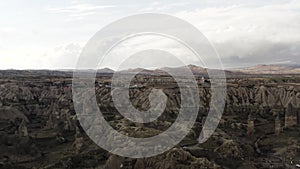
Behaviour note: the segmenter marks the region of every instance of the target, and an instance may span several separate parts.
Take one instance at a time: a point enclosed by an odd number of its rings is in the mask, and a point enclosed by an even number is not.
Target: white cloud
[[[70,17],[78,18],[82,19],[83,16],[86,16],[95,14],[98,11],[96,10],[101,10],[109,8],[113,8],[116,6],[110,5],[97,5],[86,3],[80,3],[74,2],[76,3],[69,6],[63,7],[56,7],[48,8],[47,10],[52,13],[61,14],[59,13],[66,14]]]
[[[263,62],[269,62],[274,59],[285,58],[288,60],[299,61],[300,55],[300,50],[295,50],[300,42],[300,1],[291,1],[283,3],[271,4],[262,6],[236,5],[217,7],[212,7],[190,11],[177,12],[176,16],[185,19],[198,27],[216,47],[220,54],[221,58],[237,57],[241,60],[232,59],[228,59],[230,66],[238,66],[240,61],[246,61],[252,64]],[[280,51],[276,49],[281,49],[281,53]]]
[[[183,7],[192,3],[188,2],[179,2],[165,3],[157,1],[154,1],[145,8],[139,9],[139,12],[163,12],[167,10],[170,10],[176,8]]]
[[[75,64],[75,60],[84,44],[95,32],[105,25],[124,16],[141,12],[154,12],[165,13],[177,16],[193,24],[201,30],[215,46],[219,52],[225,64],[229,66],[234,66],[243,64],[272,63],[284,63],[289,62],[296,63],[300,63],[300,0],[289,0],[281,1],[277,0],[263,1],[255,0],[251,1],[233,0],[209,0],[199,1],[193,0],[186,2],[180,0],[172,1],[168,0],[162,1],[136,1],[130,0],[126,1],[90,1],[89,3],[79,0],[75,0],[71,2],[56,1],[49,1],[46,5],[37,3],[27,2],[22,5],[17,6],[9,1],[5,1],[8,5],[1,1],[0,8],[3,23],[0,29],[0,68],[14,68],[18,69],[33,68],[70,68]],[[145,40],[142,44],[132,42],[133,48],[141,48],[146,47],[149,43],[168,48],[180,53],[179,49],[175,46],[168,42],[160,40]],[[17,13],[12,11],[20,11]],[[118,51],[122,53],[122,49]],[[110,4],[104,4],[106,2]]]
[[[219,7],[200,9],[193,11],[185,11],[177,13],[176,16],[177,16],[193,23],[213,41],[222,42],[229,40],[237,39],[256,40],[260,39],[272,41],[288,42],[300,40],[300,1],[297,1],[299,5],[298,10],[295,10],[295,3],[294,1],[290,3],[281,5],[283,9],[277,9],[281,6],[277,4],[273,5],[268,5],[261,7],[253,7],[237,5],[226,7]]]
[[[117,70],[122,63],[127,60],[126,65],[122,65],[122,69],[129,68],[142,67],[146,65],[149,67],[155,68],[161,67],[182,66],[177,59],[181,60],[182,63],[187,64],[192,63],[202,65],[198,58],[187,48],[178,42],[172,39],[157,35],[144,35],[142,36],[138,36],[134,38],[130,38],[117,45],[103,60],[101,65],[99,65],[100,68],[109,67]],[[158,51],[165,51],[171,54],[167,56],[154,56],[157,54],[162,52]],[[149,52],[144,52],[145,56],[137,55],[136,54],[143,51],[147,51]],[[135,55],[135,56],[136,60],[128,60],[128,58]],[[169,59],[171,55],[173,54],[173,58]],[[148,63],[144,63],[146,59]],[[148,65],[151,64],[151,66]]]
[[[46,48],[26,47],[19,47],[17,51],[13,49],[6,49],[0,50],[0,64],[0,69],[9,69],[13,68],[20,69],[64,69],[62,68],[69,69],[74,69],[77,59],[80,54],[81,50],[81,45],[77,43],[70,43],[72,44],[67,44],[59,46],[53,48],[49,48],[45,47]]]

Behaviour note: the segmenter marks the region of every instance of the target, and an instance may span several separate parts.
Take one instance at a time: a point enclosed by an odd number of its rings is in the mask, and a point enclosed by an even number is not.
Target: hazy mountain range
[[[235,71],[240,72],[248,74],[300,74],[300,65],[268,65],[260,64],[262,65],[257,65],[249,67],[236,69],[232,70]]]
[[[259,64],[261,65],[250,66],[252,67],[239,68],[224,70],[224,71],[227,76],[244,75],[258,75],[256,76],[263,75],[300,75],[300,65],[269,65]],[[49,70],[18,70],[10,69],[8,70],[0,70],[0,76],[57,76],[61,76],[68,77],[73,75],[73,69]],[[175,74],[180,74],[184,69],[184,67],[165,67],[153,70],[140,68],[124,70],[117,72],[126,74],[129,73],[138,73],[152,75],[166,75],[166,72],[171,72]],[[207,69],[199,66],[193,65],[188,65],[188,67],[194,75],[200,75],[207,76]],[[108,68],[103,68],[105,69],[100,69],[96,72],[100,75],[109,75],[114,73],[115,71]],[[93,70],[81,70],[79,71],[88,73]]]
[[[253,75],[259,75],[263,74],[268,75],[272,75],[279,74],[277,75],[292,74],[300,74],[300,65],[267,65],[259,64],[261,65],[250,66],[252,67],[239,68],[224,70],[225,74],[228,75],[248,75],[246,74]],[[162,68],[153,70],[149,70],[140,68],[134,69],[130,69],[121,71],[121,72],[126,73],[135,73],[140,72],[146,74],[161,74],[163,75],[167,73],[165,72],[171,72],[175,74],[180,74],[184,69],[184,67],[166,67]],[[194,75],[207,75],[207,68],[199,67],[201,66],[192,65],[188,65],[188,67]]]

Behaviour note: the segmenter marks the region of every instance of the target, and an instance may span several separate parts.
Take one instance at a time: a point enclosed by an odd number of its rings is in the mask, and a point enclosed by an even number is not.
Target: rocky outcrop
[[[227,100],[228,105],[241,106],[246,106],[253,105],[265,107],[273,107],[280,103],[280,106],[287,108],[289,104],[296,108],[300,108],[300,85],[296,84],[286,84],[282,85],[276,84],[264,84],[248,85],[238,84],[234,85],[229,84],[227,91],[228,95]],[[279,103],[278,101],[279,98]]]
[[[248,116],[247,125],[247,135],[249,136],[253,135],[255,130],[254,127],[254,120],[251,114],[251,112]]]
[[[297,120],[298,122],[297,117],[298,117],[297,114],[297,110],[295,110],[295,109],[291,103],[288,106],[288,107],[285,113],[285,128],[293,127],[293,126],[297,125]]]
[[[281,125],[281,121],[280,120],[279,115],[276,115],[274,127],[275,133],[274,131],[275,135],[279,136],[277,135],[280,135],[282,129]]]
[[[0,169],[4,165],[13,165],[13,169],[17,164],[37,167],[38,168],[68,168],[83,168],[90,165],[86,168],[103,168],[105,163],[107,168],[127,168],[188,168],[217,168],[221,165],[231,168],[238,168],[243,162],[244,157],[248,154],[249,158],[256,158],[253,149],[253,140],[262,135],[270,133],[280,136],[286,132],[293,131],[300,121],[300,90],[299,83],[275,83],[257,79],[228,79],[226,107],[219,126],[215,133],[203,146],[196,144],[210,106],[211,92],[209,81],[205,82],[199,78],[200,111],[195,125],[185,139],[175,148],[165,154],[154,158],[137,159],[120,159],[115,156],[106,157],[108,153],[98,147],[80,130],[72,101],[71,79],[59,77],[45,78],[36,77],[27,79],[22,78],[2,79],[0,83],[0,118],[1,150],[5,150],[0,155]],[[126,135],[134,137],[150,137],[156,135],[169,128],[176,119],[179,112],[181,100],[180,91],[172,78],[165,76],[163,80],[159,79],[151,81],[151,77],[138,76],[141,81],[137,85],[133,82],[129,92],[132,105],[137,109],[145,111],[150,107],[149,94],[153,88],[161,88],[167,97],[167,108],[156,121],[142,125],[132,122],[125,118],[117,111],[111,98],[110,77],[102,77],[97,80],[95,89],[99,106],[105,118],[113,128]],[[98,130],[102,130],[100,126],[95,126],[89,131],[96,135]],[[232,159],[237,160],[235,167],[230,163]],[[89,107],[83,107],[83,112],[91,111]],[[90,122],[95,119],[86,118],[83,122]],[[33,161],[40,157],[39,165]],[[118,141],[121,146],[124,141],[113,138]],[[160,82],[158,86],[154,86],[156,81]],[[245,137],[247,133],[252,137]],[[109,142],[114,140],[105,140]],[[271,132],[265,130],[272,130]]]

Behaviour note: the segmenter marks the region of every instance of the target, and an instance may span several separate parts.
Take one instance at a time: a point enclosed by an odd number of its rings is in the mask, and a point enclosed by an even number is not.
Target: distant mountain
[[[187,67],[183,66],[180,66],[182,67],[167,67],[159,68],[154,70],[150,70],[141,68],[131,69],[120,71],[118,72],[125,73],[136,73],[150,75],[168,75],[166,74],[171,73],[174,75],[182,75],[182,73],[185,69]],[[191,71],[194,75],[201,76],[208,76],[207,68],[205,68],[198,66],[190,64],[191,65],[187,65],[187,66]],[[244,73],[238,72],[236,72],[225,70],[224,71],[227,76],[236,75],[240,75]],[[213,70],[215,69],[211,69],[209,70]]]
[[[97,72],[99,74],[105,73],[107,74],[111,74],[115,72],[115,71],[109,68],[101,68],[103,69],[98,69]],[[94,69],[82,69],[78,70],[75,71],[79,72],[84,72],[86,73],[93,72],[96,70]],[[64,71],[68,72],[72,72],[75,70],[73,69],[64,69],[66,70],[61,70]]]
[[[150,73],[150,74],[154,72],[151,70],[146,69],[142,68],[133,68],[135,69],[129,68],[131,69],[117,71],[117,72],[124,73],[139,73],[146,74]]]
[[[293,64],[289,63],[287,64],[275,64],[277,65],[289,67],[296,68],[300,68],[300,64],[296,64],[292,63]]]
[[[213,71],[213,70],[217,70],[219,71],[222,69],[211,69],[205,68],[198,66],[190,64],[190,65],[187,66],[191,71],[194,75],[200,76],[204,76],[207,77],[208,75],[208,70]],[[173,72],[175,74],[179,74],[183,71],[185,67],[178,67],[172,68],[166,67],[164,68],[159,69],[157,70],[166,71]],[[227,70],[223,70],[226,76],[232,76],[243,75],[243,73],[241,72],[236,72]]]
[[[262,65],[257,65],[249,67],[228,70],[224,70],[226,77],[235,77],[254,76],[277,75],[300,75],[300,65],[266,65],[260,64]],[[73,69],[53,70],[18,70],[10,69],[8,70],[0,70],[0,76],[4,77],[27,76],[45,77],[49,76],[54,77],[73,77]],[[167,72],[171,72],[176,75],[181,75],[185,67],[165,67],[153,70],[151,70],[140,68],[117,71],[122,74],[127,74],[136,73],[148,75],[167,75]],[[208,76],[207,69],[199,66],[193,65],[188,65],[188,67],[194,75],[201,76]],[[108,68],[104,68],[97,70],[97,76],[111,76],[115,71]],[[95,71],[91,69],[86,69],[84,70],[76,70],[85,73],[89,73]],[[209,70],[214,70],[213,68]]]
[[[68,77],[72,76],[72,73],[70,72],[54,70],[18,70],[11,69],[7,70],[0,70],[0,76],[5,77],[16,77],[25,76],[32,77],[30,76],[37,77],[45,77],[49,76],[58,77]]]
[[[199,66],[193,65],[191,65],[191,64],[187,66],[191,71],[194,75],[207,75],[207,69]],[[182,72],[187,68],[184,66],[180,67],[171,67],[173,68],[167,67],[162,68],[155,70],[158,71],[162,71],[171,72],[175,74],[180,74],[180,72]]]
[[[99,69],[98,68],[97,73],[104,73],[111,74],[115,72],[115,71],[109,68],[102,68],[104,69]]]
[[[300,74],[300,68],[296,66],[280,65],[271,65],[259,64],[261,65],[257,65],[249,67],[236,69],[233,71],[241,72],[247,74]]]
[[[20,70],[10,69],[8,70],[0,70],[0,76],[5,77],[16,77],[25,76],[44,77],[72,77],[73,75],[73,69],[69,69],[51,70]],[[105,68],[97,70],[97,74],[113,74],[114,72],[114,70],[108,68]],[[95,71],[90,69],[87,69],[83,70],[76,70],[85,73],[89,73]]]
[[[229,77],[239,77],[255,75],[255,76],[270,75],[279,75],[300,74],[300,65],[269,65],[259,64],[261,65],[250,66],[252,67],[240,68],[236,69],[224,70],[226,76]],[[149,74],[162,75],[166,75],[168,71],[173,73],[171,74],[179,75],[184,71],[185,67],[183,66],[181,67],[165,67],[153,70],[149,70],[141,68],[131,69],[120,71],[123,73],[137,73],[151,75]],[[201,76],[208,76],[207,72],[208,68],[204,68],[199,66],[189,64],[188,67],[194,75]],[[213,70],[215,69],[211,69],[209,70]]]
[[[141,68],[130,69],[119,71],[121,73],[136,73],[150,75],[167,75],[168,73],[168,72],[176,75],[180,75],[185,69],[185,67],[183,66],[181,67],[169,67],[157,68],[159,69],[152,70]],[[194,74],[198,74],[196,75],[203,74],[203,75],[207,74],[206,69],[198,66],[192,65],[188,65],[188,67],[192,72]]]

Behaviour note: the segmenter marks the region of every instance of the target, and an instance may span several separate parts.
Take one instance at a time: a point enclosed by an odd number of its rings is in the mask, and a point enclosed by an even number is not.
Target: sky
[[[85,1],[79,0],[72,1],[58,0],[45,1],[33,0],[24,1],[20,0],[0,1],[0,69],[73,69],[82,50],[89,39],[98,31],[105,26],[121,18],[135,14],[148,13],[159,13],[172,15],[185,20],[197,27],[208,39],[218,52],[225,68],[250,66],[257,64],[300,64],[300,0],[270,0],[266,1],[256,0],[251,1],[241,0],[192,0],[188,1],[180,0],[163,0],[159,1],[141,0],[117,0],[113,1],[103,0],[89,0]],[[145,45],[160,45],[163,39],[149,40],[149,36],[140,41]],[[119,59],[115,57],[109,61],[110,64],[102,66],[112,68],[116,65],[114,61]],[[198,64],[193,59],[189,59],[190,64]],[[120,54],[124,47],[118,48]],[[137,47],[135,43],[127,43]]]

